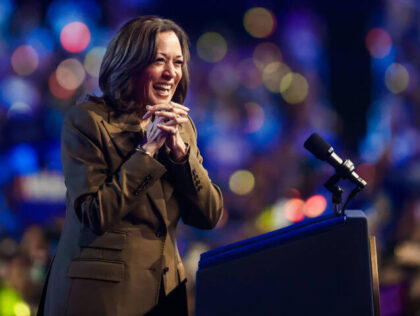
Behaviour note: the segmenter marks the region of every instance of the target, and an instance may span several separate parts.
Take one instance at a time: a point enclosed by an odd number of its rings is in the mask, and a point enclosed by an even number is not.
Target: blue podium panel
[[[260,315],[327,316],[370,316],[374,315],[370,253],[366,216],[360,211],[348,211],[344,217],[323,217],[307,223],[297,224],[269,233],[213,250],[202,254],[197,274],[196,295],[196,316],[235,315]]]

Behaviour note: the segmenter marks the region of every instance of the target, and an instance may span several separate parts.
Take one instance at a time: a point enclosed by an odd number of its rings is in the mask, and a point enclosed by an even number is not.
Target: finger
[[[172,126],[176,127],[181,124],[188,122],[188,119],[184,118],[178,118],[175,120],[170,120],[163,122],[158,123],[166,126]]]
[[[147,135],[148,139],[150,140],[154,140],[156,138],[157,134],[161,132],[156,126],[158,122],[157,121],[159,120],[155,120],[155,122],[150,122],[148,126]]]
[[[167,103],[165,104],[163,104],[147,105],[145,110],[154,112],[159,111],[172,111],[170,110],[174,107],[171,104]]]
[[[158,124],[157,127],[163,131],[167,132],[169,134],[175,135],[177,133],[177,129],[174,127],[161,124]]]
[[[145,111],[147,112],[143,115],[142,119],[145,119],[151,116],[153,113],[152,111]]]
[[[177,108],[173,108],[172,112],[178,114],[182,116],[186,116],[188,115],[188,111],[186,111],[182,109]]]
[[[179,109],[188,112],[190,109],[187,107],[183,105],[174,102],[171,102],[163,104],[148,105],[147,104],[146,109],[152,111],[156,111],[163,110],[170,111],[174,109]]]
[[[185,106],[172,101],[170,102],[172,106],[173,105],[174,108],[178,108],[184,110],[184,111],[188,111],[190,110],[189,108]]]
[[[142,119],[146,119],[154,114],[158,112],[172,112],[178,114],[182,116],[187,116],[189,112],[183,109],[174,107],[169,109],[160,109],[160,110],[156,107],[157,108],[152,108],[145,113],[142,118]]]
[[[154,114],[158,117],[165,118],[167,119],[176,121],[179,124],[187,122],[188,120],[187,118],[183,117],[179,114],[172,112],[163,112],[159,111]]]

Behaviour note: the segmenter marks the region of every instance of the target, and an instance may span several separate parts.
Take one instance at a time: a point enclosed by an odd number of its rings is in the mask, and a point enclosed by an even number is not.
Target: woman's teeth
[[[171,90],[171,85],[161,84],[156,84],[153,86],[155,90],[159,95],[164,96],[168,96],[169,94],[170,88]]]

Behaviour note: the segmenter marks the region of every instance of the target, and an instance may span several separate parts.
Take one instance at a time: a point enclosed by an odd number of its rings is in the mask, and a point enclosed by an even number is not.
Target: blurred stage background
[[[316,160],[301,145],[314,130],[331,143],[342,157],[352,159],[369,185],[349,206],[353,209],[363,209],[367,214],[371,231],[378,239],[382,315],[420,315],[420,144],[419,140],[420,100],[419,77],[420,55],[420,4],[417,0],[329,1],[185,1],[137,0],[36,1],[0,0],[0,315],[34,315],[47,266],[57,244],[65,211],[64,199],[65,193],[60,160],[60,131],[64,112],[89,93],[100,94],[97,83],[100,62],[109,41],[123,23],[135,16],[150,14],[171,18],[184,27],[191,40],[191,85],[186,103],[198,128],[199,144],[212,180],[223,189],[225,200],[225,215],[215,231],[199,231],[180,224],[178,243],[188,271],[190,312],[194,307],[194,279],[200,252],[332,212],[329,193],[321,186],[333,172],[332,168]],[[344,185],[347,194],[351,188]]]

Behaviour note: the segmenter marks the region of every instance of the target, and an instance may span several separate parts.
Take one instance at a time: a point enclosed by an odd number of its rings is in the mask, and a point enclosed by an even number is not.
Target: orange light
[[[17,74],[24,76],[29,75],[35,71],[38,66],[39,61],[37,53],[32,46],[26,45],[22,45],[17,48],[12,54],[11,59],[12,67]]]
[[[265,8],[261,7],[255,7],[250,9],[245,13],[243,21],[244,27],[249,34],[254,37],[259,38],[264,38],[268,37],[273,34],[276,28],[277,24],[276,18],[273,13],[269,10]]]
[[[56,97],[62,99],[66,99],[70,97],[74,94],[75,90],[76,89],[70,90],[68,90],[62,87],[57,80],[56,72],[54,72],[50,75],[49,82],[49,88],[52,94]]]
[[[303,209],[306,216],[311,218],[319,216],[325,211],[327,206],[327,202],[324,196],[320,195],[314,195],[306,200]]]
[[[289,200],[288,200],[284,206],[284,215],[289,221],[294,222],[298,222],[304,219],[305,218],[304,209],[304,201],[300,199],[294,198]]]

